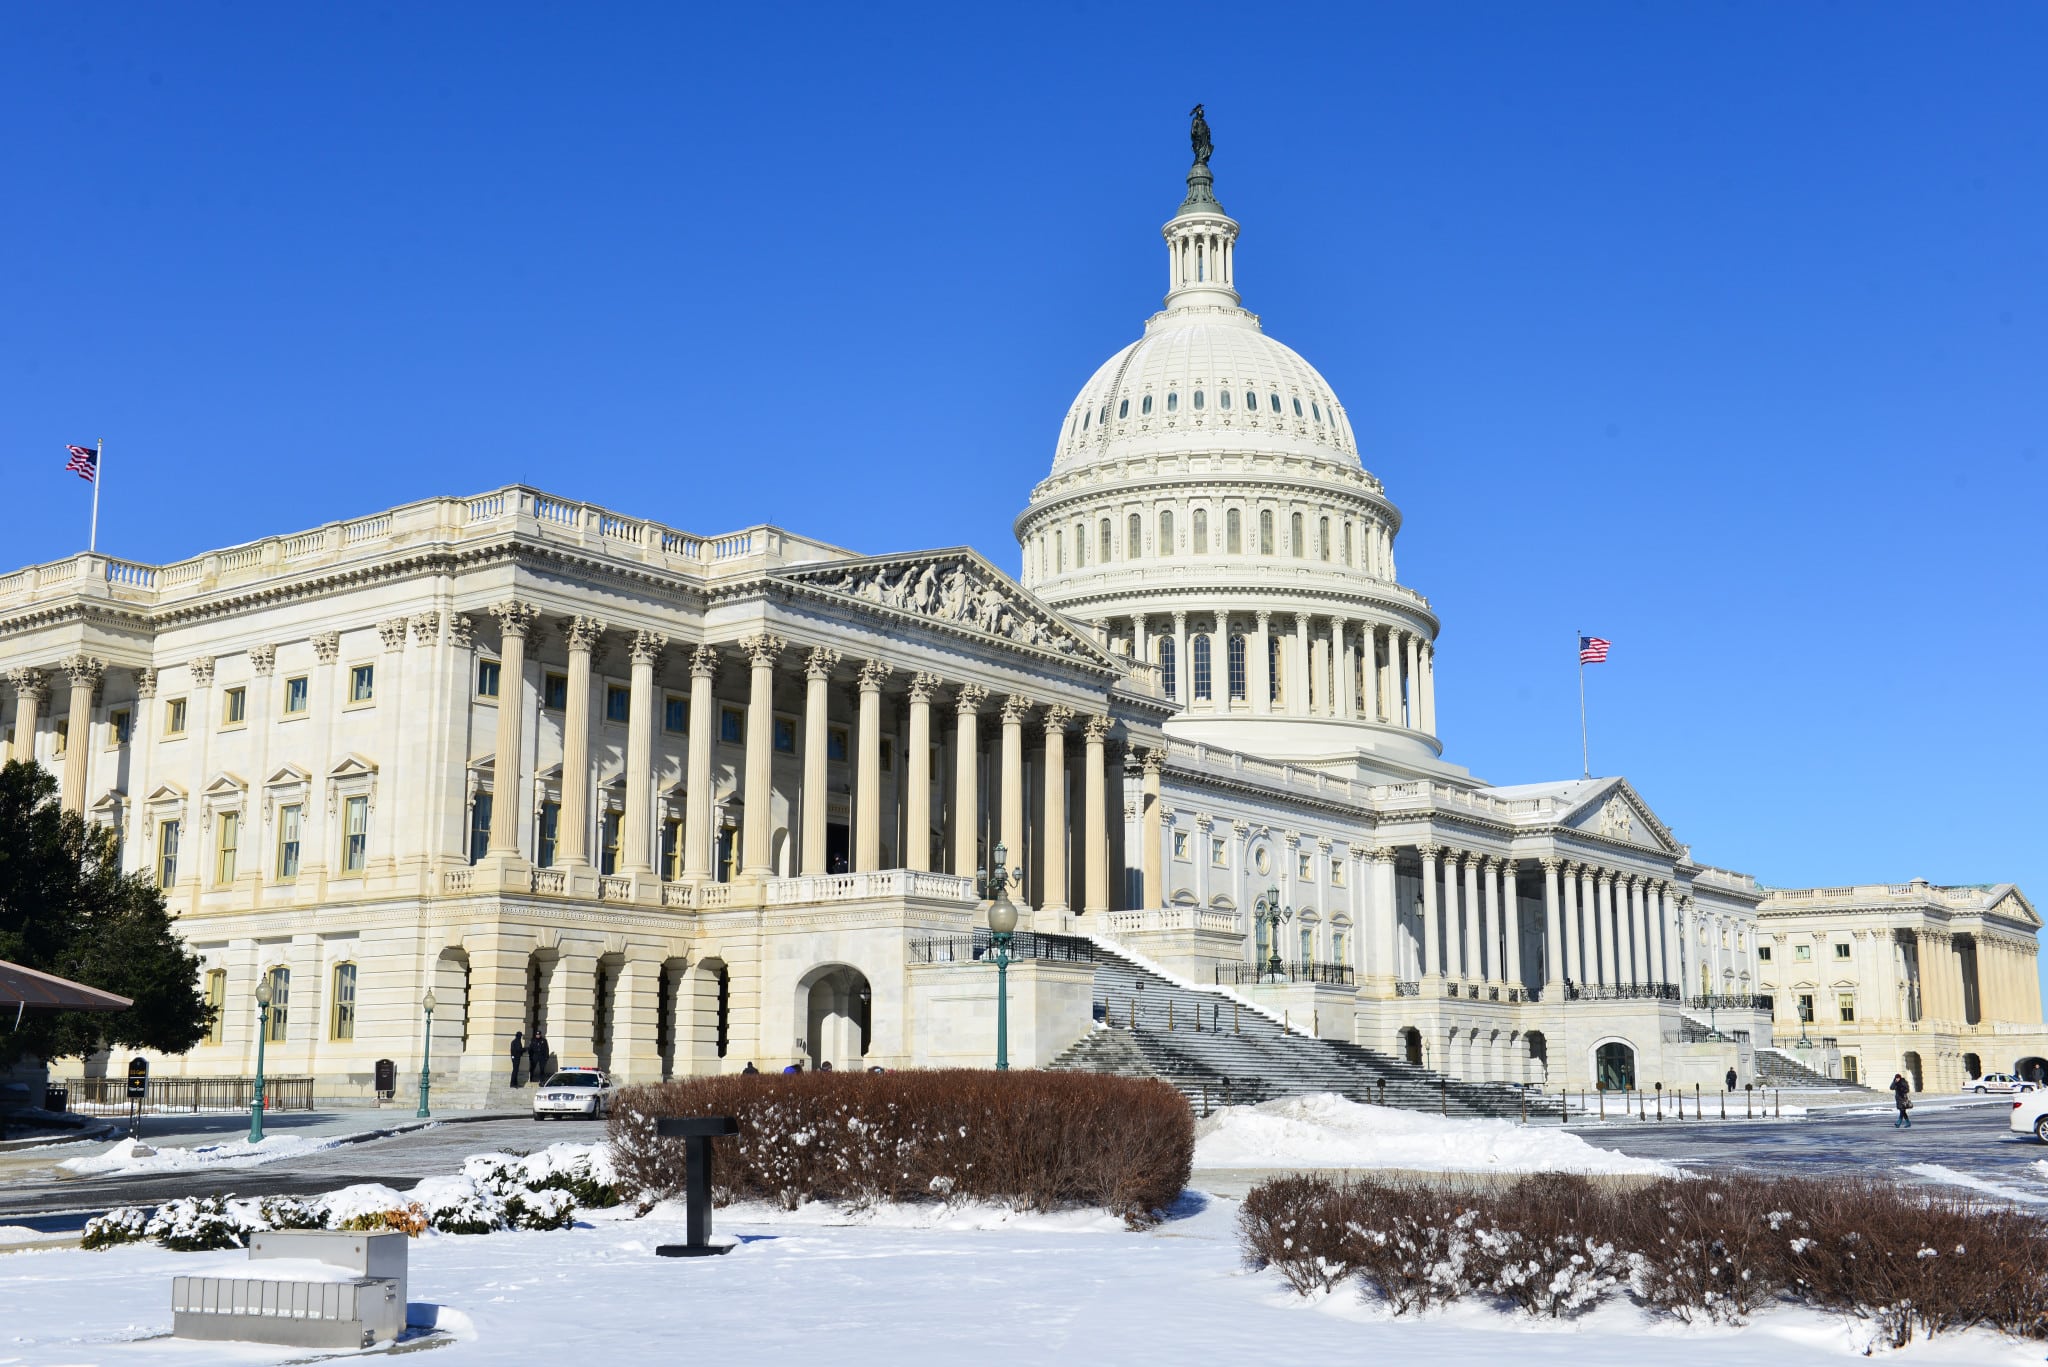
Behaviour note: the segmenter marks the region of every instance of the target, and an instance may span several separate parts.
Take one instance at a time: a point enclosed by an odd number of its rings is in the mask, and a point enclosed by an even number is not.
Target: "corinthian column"
[[[829,680],[841,657],[840,652],[822,646],[809,650],[805,665],[806,693],[803,745],[801,805],[802,821],[799,871],[807,877],[827,874],[828,804],[828,718]]]
[[[589,864],[590,700],[593,652],[605,630],[605,622],[588,616],[565,618],[561,624],[568,655],[566,694],[564,713],[561,801],[557,824],[557,862],[566,867],[583,867]],[[522,692],[517,678],[506,675],[501,664],[499,709],[519,708]]]
[[[1562,963],[1563,927],[1560,902],[1559,861],[1551,856],[1539,860],[1544,876],[1545,923],[1545,987],[1554,987],[1561,983],[1563,971]]]
[[[909,712],[905,762],[907,788],[905,867],[918,871],[929,871],[931,867],[931,749],[930,704],[933,692],[945,682],[939,675],[920,671],[912,678],[909,688]]]
[[[48,697],[49,687],[47,678],[39,669],[20,668],[9,671],[9,680],[17,694],[15,734],[11,755],[14,760],[32,763],[36,762],[36,740],[41,710]]]
[[[502,635],[499,706],[493,763],[493,798],[489,851],[490,855],[519,858],[519,796],[522,790],[523,709],[520,703],[527,635],[537,615],[530,604],[507,600],[489,609],[499,619]]]
[[[1248,661],[1252,696],[1250,700],[1253,713],[1257,715],[1270,715],[1272,694],[1270,632],[1270,611],[1260,611],[1255,614],[1256,631],[1252,644],[1252,659]]]
[[[1065,727],[1075,714],[1071,708],[1054,704],[1046,708],[1044,716],[1044,806],[1041,842],[1044,872],[1041,906],[1044,910],[1067,910],[1067,861],[1066,775],[1064,759]]]
[[[772,786],[773,730],[773,685],[775,664],[786,643],[783,638],[764,632],[744,638],[738,643],[750,662],[750,692],[745,734],[744,757],[745,784],[742,805],[742,874],[750,879],[765,879],[772,876],[773,791]]]
[[[979,868],[980,801],[979,781],[978,709],[987,697],[986,688],[975,684],[964,684],[956,691],[955,790],[955,853],[953,870],[956,876],[970,876]]]
[[[1148,748],[1141,752],[1140,761],[1142,775],[1140,820],[1141,858],[1144,909],[1151,910],[1163,905],[1162,871],[1163,857],[1163,820],[1161,782],[1163,755],[1158,749]]]
[[[882,687],[893,670],[888,664],[871,659],[864,663],[858,673],[857,769],[855,791],[855,872],[879,870],[881,859],[881,766],[880,704]]]
[[[1023,867],[1025,817],[1024,798],[1022,725],[1032,710],[1032,703],[1013,694],[1004,703],[1001,710],[1002,728],[1002,805],[1000,817],[1001,843],[1005,846],[1011,868]]]
[[[685,800],[685,840],[683,877],[687,880],[703,882],[711,876],[712,829],[714,802],[711,771],[712,740],[717,723],[714,713],[713,683],[717,658],[714,647],[699,644],[690,655],[691,690],[688,718],[688,737]]]
[[[1108,852],[1109,842],[1105,779],[1105,742],[1111,721],[1105,716],[1092,716],[1084,723],[1084,840],[1084,912],[1107,912],[1109,902]]]
[[[60,789],[60,806],[62,810],[82,813],[85,805],[89,759],[92,747],[91,722],[93,696],[103,675],[104,661],[83,655],[75,655],[64,660],[60,667],[69,678],[69,700],[67,743]],[[208,724],[202,716],[201,725]]]
[[[622,835],[623,872],[643,874],[653,873],[652,830],[651,826],[653,717],[655,709],[653,681],[656,663],[667,644],[667,635],[643,630],[635,633],[630,655],[630,682],[624,823]]]
[[[1423,971],[1425,977],[1437,977],[1444,974],[1443,959],[1438,946],[1438,889],[1440,849],[1433,845],[1424,845],[1417,848],[1422,862],[1422,882],[1423,904],[1422,913]]]

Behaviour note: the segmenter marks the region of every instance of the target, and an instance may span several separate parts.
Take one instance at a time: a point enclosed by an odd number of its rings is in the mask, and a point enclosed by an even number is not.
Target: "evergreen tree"
[[[161,892],[145,874],[121,874],[116,833],[60,810],[57,780],[35,764],[16,761],[0,766],[0,958],[133,999],[133,1006],[116,1014],[65,1012],[26,1016],[17,1030],[0,1023],[0,1066],[26,1055],[47,1059],[90,1054],[108,1045],[141,1048],[172,1054],[183,1053],[204,1038],[212,1013],[200,994],[199,961],[176,934]]]

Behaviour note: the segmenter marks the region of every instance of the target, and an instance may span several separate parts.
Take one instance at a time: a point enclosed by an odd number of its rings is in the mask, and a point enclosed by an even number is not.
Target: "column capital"
[[[338,631],[315,632],[311,638],[318,662],[325,664],[333,664],[338,656],[340,637]]]
[[[1155,777],[1162,771],[1164,762],[1164,752],[1157,747],[1142,747],[1137,752],[1140,768],[1145,775]]]
[[[39,669],[23,667],[10,670],[8,675],[9,681],[19,696],[33,698],[40,703],[47,700],[49,692],[49,683],[46,675]]]
[[[156,697],[158,683],[158,671],[153,667],[133,670],[138,697],[147,699]]]
[[[403,649],[408,629],[408,622],[403,616],[380,621],[376,626],[386,652],[397,651]]]
[[[439,634],[440,614],[436,611],[427,611],[412,615],[410,624],[416,643],[424,646],[434,644]]]
[[[655,664],[667,647],[669,637],[664,633],[645,630],[640,630],[635,633],[630,650],[631,661],[636,664]]]
[[[515,600],[507,600],[490,606],[489,611],[499,619],[501,630],[505,635],[524,637],[531,631],[537,618],[537,610],[530,604]]]
[[[474,642],[475,619],[467,614],[452,614],[449,620],[449,644],[458,649],[470,649]]]
[[[275,663],[275,646],[270,644],[259,644],[251,647],[248,652],[254,674],[260,677],[268,677],[273,674]]]
[[[1006,697],[1000,709],[1003,722],[1007,725],[1014,724],[1021,725],[1035,708],[1035,704],[1027,698],[1013,694]]]
[[[1541,856],[1538,862],[1546,874],[1557,874],[1566,862],[1555,856]]]
[[[1420,855],[1426,862],[1433,861],[1444,853],[1443,847],[1430,843],[1421,843],[1415,847]]]
[[[69,676],[72,687],[84,686],[94,688],[98,686],[104,674],[105,662],[100,659],[82,654],[77,654],[65,658],[58,667]],[[209,656],[209,672],[211,662]]]
[[[818,681],[828,680],[842,659],[842,655],[840,651],[827,647],[820,646],[811,648],[807,653],[805,659],[805,672],[807,680]]]
[[[559,624],[567,648],[572,652],[588,652],[597,646],[607,627],[606,621],[592,616],[578,615],[562,618]]]
[[[988,698],[988,690],[980,684],[967,683],[962,685],[956,690],[955,711],[963,716],[977,714],[980,706]]]
[[[908,687],[909,697],[913,702],[929,704],[935,692],[945,684],[943,677],[929,671],[918,671],[912,676]]]
[[[1105,743],[1112,725],[1111,719],[1106,715],[1096,714],[1085,717],[1082,728],[1085,740],[1092,745]]]
[[[216,658],[210,655],[194,657],[188,664],[195,686],[207,687],[211,684],[215,670]]]
[[[753,667],[772,666],[786,646],[785,639],[767,632],[758,632],[743,637],[736,643],[746,656]]]
[[[894,667],[883,661],[871,658],[862,663],[858,671],[858,687],[861,692],[879,692],[887,680],[894,672]]]
[[[1177,631],[1185,630],[1185,625],[1189,614],[1184,611],[1176,611],[1171,614]]]
[[[1043,721],[1044,728],[1047,735],[1064,734],[1067,725],[1076,715],[1074,709],[1060,704],[1055,704],[1045,707]]]
[[[1266,631],[1272,614],[1270,610],[1263,609],[1253,612],[1260,631]]]
[[[718,662],[717,649],[710,644],[699,644],[691,650],[689,667],[692,678],[711,679],[715,674]]]
[[[1386,846],[1374,846],[1363,851],[1364,855],[1376,864],[1386,864],[1390,865],[1396,862],[1398,853],[1396,847]]]

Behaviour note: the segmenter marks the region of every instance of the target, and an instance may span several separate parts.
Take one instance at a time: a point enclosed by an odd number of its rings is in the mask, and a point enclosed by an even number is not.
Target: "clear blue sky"
[[[1244,225],[1239,272],[1248,305],[1329,376],[1406,522],[1400,569],[1441,611],[1440,710],[1450,755],[1502,784],[1577,773],[1574,629],[1611,636],[1614,660],[1590,675],[1595,771],[1627,773],[1699,856],[1784,884],[2015,879],[2048,905],[2042,774],[2048,448],[2048,7],[1855,4],[795,6],[13,6],[0,16],[0,256],[7,268],[0,322],[0,563],[37,562],[83,548],[88,487],[61,470],[63,442],[109,441],[102,549],[154,561],[436,494],[522,481],[703,532],[770,520],[868,552],[964,542],[1014,566],[1010,528],[1075,389],[1157,306],[1164,283],[1158,227],[1179,201],[1187,108],[1209,105],[1219,197]]]

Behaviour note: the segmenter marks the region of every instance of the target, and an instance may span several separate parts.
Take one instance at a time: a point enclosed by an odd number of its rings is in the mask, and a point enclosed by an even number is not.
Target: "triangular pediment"
[[[360,754],[351,752],[329,771],[329,779],[341,779],[374,775],[377,771],[376,764]]]
[[[1562,823],[1565,827],[1599,836],[1604,839],[1671,856],[1681,855],[1681,847],[1626,780],[1616,778],[1585,796],[1565,817]]]
[[[125,791],[116,789],[105,792],[89,809],[96,813],[106,813],[116,811],[126,802]]]
[[[2036,929],[2042,926],[2040,918],[2023,894],[2016,888],[2009,888],[1992,906],[1990,913]]]
[[[308,771],[294,764],[287,763],[273,772],[265,782],[265,787],[287,787],[309,783],[311,776]]]
[[[183,802],[189,795],[184,787],[174,782],[167,782],[160,784],[150,792],[146,800],[151,803],[166,802]]]
[[[905,555],[870,557],[795,570],[777,576],[781,581],[810,592],[849,599],[881,612],[898,613],[949,629],[1001,640],[1016,646],[1116,669],[1123,664],[1080,629],[969,548],[958,548]]]
[[[248,785],[240,777],[225,771],[216,774],[203,790],[203,795],[210,797],[224,797],[239,796],[246,793]]]

